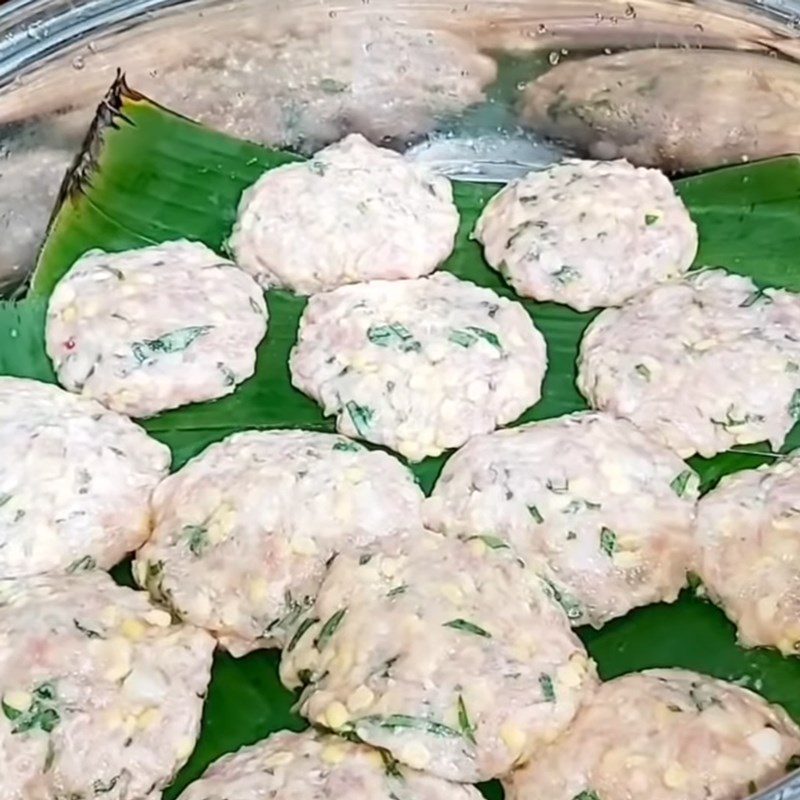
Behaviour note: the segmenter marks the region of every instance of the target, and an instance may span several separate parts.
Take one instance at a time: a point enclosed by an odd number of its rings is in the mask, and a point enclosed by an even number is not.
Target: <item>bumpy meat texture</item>
[[[228,243],[238,263],[265,288],[280,287],[307,294],[328,290],[349,283],[378,279],[414,278],[430,273],[450,255],[460,219],[453,201],[450,181],[390,150],[374,146],[356,133],[317,153],[312,160],[271,169],[242,195],[235,226]]]
[[[800,64],[756,54],[724,51],[658,48],[632,51],[564,62],[529,84],[523,93],[521,111],[524,122],[543,134],[572,142],[592,157],[604,159],[624,158],[637,165],[658,167],[667,171],[697,171],[727,164],[796,152],[800,146]]]
[[[219,398],[230,393],[255,371],[256,348],[266,331],[268,313],[261,290],[250,277],[200,243],[181,240],[119,253],[89,252],[79,258],[55,288],[49,302],[45,335],[48,355],[52,358],[60,383],[67,389],[97,399],[108,407],[131,416],[145,417],[186,404]]]
[[[630,674],[603,684],[579,713],[571,728],[529,765],[508,777],[504,783],[508,800],[628,800],[632,797],[646,797],[652,800],[740,800],[784,775],[787,763],[800,752],[800,730],[781,708],[769,705],[763,698],[741,687],[692,672],[674,669]]]
[[[400,762],[450,780],[473,782],[505,774],[566,728],[585,696],[595,688],[595,670],[580,642],[571,631],[566,616],[535,574],[518,561],[509,548],[498,547],[493,539],[479,536],[467,543],[420,530],[335,558],[312,608],[301,617],[282,655],[281,678],[289,688],[304,686],[298,708],[311,722],[390,751]]]
[[[703,497],[699,505],[696,534],[699,552],[697,569],[710,596],[723,607],[729,617],[737,624],[740,642],[748,646],[774,646],[786,655],[796,655],[800,650],[800,457],[793,456],[755,470],[748,470],[725,477],[716,488]]]
[[[539,400],[547,362],[545,341],[522,306],[444,272],[426,278],[404,281],[377,281],[345,287],[311,298],[300,321],[298,340],[289,359],[293,385],[320,402],[326,415],[336,414],[339,431],[387,446],[414,462],[462,444],[472,435],[487,432],[514,419]]]
[[[449,118],[484,99],[484,87],[496,80],[497,66],[492,58],[480,52],[467,36],[429,27],[414,20],[344,14],[332,19],[312,19],[314,8],[308,7],[283,19],[272,14],[268,25],[259,13],[225,37],[212,36],[179,67],[152,78],[143,70],[144,85],[152,83],[154,95],[171,107],[236,136],[273,145],[294,147],[309,153],[351,132],[360,132],[374,142],[415,137],[428,132],[439,120]]]
[[[150,493],[167,473],[171,458],[168,448],[151,438],[133,422],[91,400],[70,394],[52,385],[25,379],[0,376],[0,579],[89,565],[110,568],[143,543],[148,534]]]
[[[213,639],[204,632],[188,626],[171,624],[170,614],[149,604],[146,594],[117,586],[106,573],[91,571],[79,575],[39,577],[0,581],[0,636],[4,644],[0,657],[0,794],[4,800],[55,800],[100,797],[110,800],[156,800],[192,752],[199,733],[203,700],[210,677]]]
[[[476,788],[451,783],[436,777],[402,767],[384,752],[309,730],[303,733],[280,732],[257,744],[221,758],[182,793],[179,800],[262,800],[267,797],[288,800],[478,800],[482,797]]]
[[[509,545],[552,584],[552,590],[574,625],[592,624],[597,627],[635,607],[652,602],[675,600],[684,583],[692,551],[695,502],[698,494],[698,477],[673,452],[643,435],[631,423],[600,412],[584,412],[473,438],[448,461],[423,512],[427,526],[466,539],[478,532],[496,537],[498,545]]]
[[[239,432],[211,447],[161,483],[153,497],[154,530],[152,537],[139,552],[133,569],[137,581],[184,619],[213,632],[227,649],[237,656],[257,648],[283,644],[287,630],[312,601],[328,561],[335,553],[393,535],[406,528],[420,526],[423,496],[410,471],[384,452],[371,452],[342,436],[301,431]]]
[[[748,444],[766,439],[778,450],[800,412],[800,296],[783,290],[758,289],[748,278],[712,269],[655,288],[632,299],[621,308],[605,310],[590,324],[580,345],[577,386],[593,407],[630,419],[636,426],[685,457],[697,453],[708,458],[737,444]]]
[[[490,200],[477,223],[474,237],[483,244],[487,262],[505,277],[518,294],[542,301],[554,300],[582,311],[597,307],[618,305],[654,284],[687,272],[697,251],[697,229],[666,176],[655,170],[635,168],[625,161],[609,162],[569,160],[513,181]]]

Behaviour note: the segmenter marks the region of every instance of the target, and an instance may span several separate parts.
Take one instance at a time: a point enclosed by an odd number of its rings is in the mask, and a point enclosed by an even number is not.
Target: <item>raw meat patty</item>
[[[596,628],[634,607],[653,602],[675,600],[685,580],[693,545],[693,524],[699,479],[673,452],[642,435],[631,423],[601,412],[583,412],[473,438],[448,461],[424,510],[427,526],[465,539],[479,531],[511,545],[525,561],[546,576],[574,625],[593,624]]]
[[[180,796],[180,800],[261,800],[268,798],[275,800],[481,800],[481,794],[473,787],[454,784],[435,777],[401,767],[388,753],[309,730],[302,733],[280,732],[255,745],[243,748],[218,760]]]
[[[487,262],[502,274],[519,294],[542,301],[554,300],[584,312],[592,308],[618,305],[655,283],[684,274],[692,264],[698,246],[697,230],[681,200],[677,197],[667,177],[657,170],[634,167],[626,161],[570,160],[533,172],[503,188],[486,206],[476,226],[474,237],[483,243]]]
[[[161,483],[153,497],[154,533],[138,554],[134,570],[138,582],[185,619],[214,633],[231,653],[239,656],[253,649],[281,644],[296,617],[312,602],[328,560],[337,552],[393,535],[404,528],[420,526],[423,495],[410,472],[388,454],[369,451],[353,441],[334,434],[281,430],[238,433],[211,447]]]
[[[733,446],[767,440],[778,450],[800,413],[800,296],[783,290],[757,288],[748,278],[718,270],[709,270],[657,287],[636,297],[620,309],[605,310],[590,324],[580,345],[578,387],[592,406],[626,418],[685,458],[696,453],[708,458]]]
[[[374,146],[357,133],[318,152],[312,160],[285,165],[268,171],[243,194],[229,246],[238,261],[264,288],[281,287],[306,295],[357,282],[378,279],[414,278],[430,273],[451,254],[460,217],[453,202],[450,182],[422,165],[411,163],[394,151]]]
[[[697,568],[706,590],[738,626],[739,640],[747,646],[774,646],[786,655],[796,655],[800,650],[800,456],[793,456],[754,470],[747,470],[725,477],[716,488],[703,497],[698,507],[697,536],[699,555]]]
[[[199,734],[203,701],[209,680],[214,641],[207,633],[186,625],[172,625],[169,613],[151,606],[146,594],[117,586],[106,573],[91,571],[72,576],[50,576],[0,581],[0,699],[0,796],[5,800],[66,800],[101,797],[105,800],[156,800],[190,755]]]
[[[171,455],[167,447],[154,440],[131,421],[91,400],[73,395],[53,385],[26,379],[0,377],[0,578],[16,577],[54,570],[74,570],[89,566],[110,568],[143,543],[149,531],[149,502],[152,491],[169,470]]]
[[[652,800],[740,800],[784,775],[788,761],[800,752],[800,730],[780,707],[772,706],[756,694],[732,684],[692,672],[674,669],[630,674],[603,684],[581,711],[568,732],[544,751],[536,761],[505,779],[506,800],[629,800],[634,797]]]
[[[336,415],[338,431],[387,446],[414,462],[462,444],[471,436],[512,421],[539,400],[547,363],[545,341],[522,306],[445,272],[427,278],[396,282],[378,281],[343,288],[311,298],[301,319],[298,340],[290,359],[293,385],[320,402],[326,415]]]
[[[120,253],[89,252],[80,257],[54,289],[47,311],[46,345],[61,384],[67,389],[97,399],[108,407],[134,417],[145,417],[189,403],[206,401],[228,395],[255,371],[256,347],[265,335],[268,314],[262,292],[250,277],[200,243],[182,240]]]
[[[420,530],[335,558],[312,608],[302,616],[282,655],[281,676],[288,688],[304,687],[299,703],[300,712],[313,723],[390,751],[400,762],[450,780],[473,782],[503,775],[565,729],[596,682],[594,667],[560,607],[547,593],[538,578],[515,558],[511,551],[479,536],[468,543]]]

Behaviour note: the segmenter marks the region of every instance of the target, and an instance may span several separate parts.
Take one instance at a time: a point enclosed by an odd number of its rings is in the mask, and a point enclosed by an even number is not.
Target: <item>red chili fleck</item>
[[[76,342],[75,344],[74,338],[70,337],[64,344],[64,348],[67,350],[71,350],[75,348]]]

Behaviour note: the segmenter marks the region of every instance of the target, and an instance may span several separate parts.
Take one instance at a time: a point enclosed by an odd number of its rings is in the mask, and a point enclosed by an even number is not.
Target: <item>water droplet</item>
[[[548,56],[548,60],[550,64],[554,66],[558,64],[560,59],[560,54],[556,51],[551,51]]]
[[[560,52],[562,56],[567,56],[569,53],[568,49],[564,48],[562,48]]]
[[[607,55],[611,55],[612,54],[612,50],[609,48],[607,47],[603,49],[603,53]]]
[[[516,83],[516,88],[519,92],[520,91],[524,90],[526,86],[527,85],[525,81],[520,81]]]
[[[636,11],[634,6],[630,3],[628,3],[625,8],[625,16],[629,18],[636,18]]]
[[[18,330],[16,329],[12,329],[11,328],[10,333],[11,338],[17,338],[19,334]]]
[[[97,44],[93,41],[90,41],[87,45],[87,49],[93,54],[98,52],[98,48]]]
[[[85,65],[85,61],[83,56],[76,56],[72,61],[72,65],[73,69],[78,70],[82,70]]]

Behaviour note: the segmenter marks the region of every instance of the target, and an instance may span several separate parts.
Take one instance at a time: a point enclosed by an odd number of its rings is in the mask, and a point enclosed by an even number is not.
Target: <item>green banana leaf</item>
[[[55,380],[42,344],[47,294],[79,255],[94,247],[115,251],[181,237],[200,240],[219,252],[232,225],[240,193],[264,171],[297,158],[213,132],[163,109],[117,80],[103,103],[80,156],[66,179],[25,300],[0,303],[0,374]],[[752,277],[757,283],[800,290],[800,158],[791,156],[760,163],[743,165],[681,180],[675,184],[700,228],[701,245],[696,265],[721,265]],[[767,650],[744,650],[735,645],[735,631],[719,610],[686,591],[676,604],[642,608],[598,630],[579,631],[605,678],[652,666],[683,666],[739,682],[780,703],[800,722],[800,662]],[[283,291],[270,291],[270,332],[259,350],[256,374],[228,398],[167,412],[143,423],[149,432],[172,448],[175,469],[209,444],[239,429],[287,427],[333,430],[316,405],[291,387],[287,361],[305,301]],[[238,660],[218,652],[198,747],[165,798],[171,800],[216,757],[282,728],[301,729],[305,723],[290,710],[295,698],[278,684],[276,652],[258,652]],[[555,304],[523,302],[548,341],[549,365],[542,402],[522,416],[522,421],[551,417],[587,407],[574,386],[576,353],[581,334],[592,317]],[[514,298],[499,276],[485,265],[479,246],[468,237],[479,212],[498,186],[457,182],[453,192],[462,217],[456,249],[444,267],[459,276]],[[772,459],[767,445],[755,445],[707,459],[691,459],[706,489],[728,473]],[[422,487],[429,491],[446,457],[439,457],[413,467]],[[127,564],[113,571],[118,581],[131,584]],[[482,786],[488,797],[501,797],[498,785]],[[786,449],[800,444],[800,431],[791,433]]]

